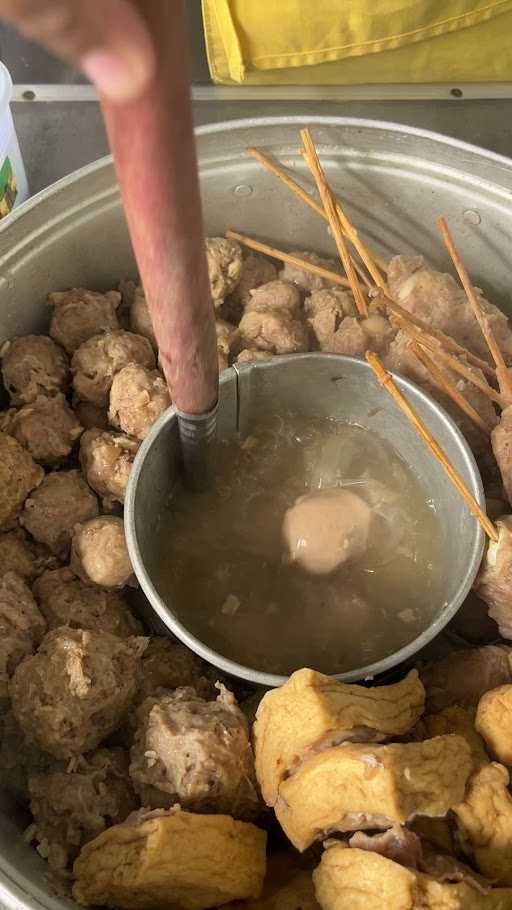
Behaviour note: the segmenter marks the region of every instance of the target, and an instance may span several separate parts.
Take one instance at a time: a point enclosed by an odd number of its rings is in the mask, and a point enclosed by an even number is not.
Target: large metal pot
[[[512,229],[512,163],[501,157],[425,131],[375,122],[319,117],[235,121],[201,128],[197,132],[206,227],[210,234],[234,227],[284,246],[333,250],[324,223],[245,154],[246,146],[261,145],[301,173],[305,170],[298,152],[298,130],[303,126],[312,126],[328,175],[368,240],[383,254],[422,252],[438,267],[447,263],[435,230],[435,216],[444,212],[455,230],[473,279],[498,303],[508,310],[509,270],[507,263]],[[75,285],[104,289],[113,287],[121,277],[136,273],[110,159],[104,159],[67,178],[30,200],[0,227],[0,341],[19,333],[43,330],[47,325],[46,295],[50,291]],[[46,880],[46,864],[19,837],[28,819],[5,798],[0,816],[0,903],[14,910],[21,907],[62,909],[70,905],[52,894]]]

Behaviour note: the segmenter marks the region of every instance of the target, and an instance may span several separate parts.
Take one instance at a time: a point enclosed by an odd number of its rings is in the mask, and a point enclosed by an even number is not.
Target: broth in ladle
[[[390,445],[370,430],[329,419],[307,418],[290,414],[266,418],[244,439],[220,442],[215,489],[201,496],[192,496],[179,487],[163,514],[156,581],[160,595],[171,604],[181,621],[196,637],[221,654],[247,666],[270,673],[286,674],[303,665],[328,673],[338,673],[372,664],[410,642],[429,625],[441,602],[440,582],[437,571],[441,539],[439,520],[433,504],[415,474]],[[303,560],[292,561],[282,532],[285,515],[299,497],[319,491],[345,490],[371,513],[370,531],[356,553],[333,569],[329,561],[321,560],[322,571],[311,572]],[[308,516],[305,528],[314,528]]]

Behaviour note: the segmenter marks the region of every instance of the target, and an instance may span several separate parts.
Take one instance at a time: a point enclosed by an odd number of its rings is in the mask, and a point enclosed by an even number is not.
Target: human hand
[[[113,102],[127,102],[138,98],[150,83],[155,67],[155,54],[152,41],[143,17],[133,0],[0,0],[0,17],[17,27],[24,36],[44,45],[49,51],[78,67],[96,85],[103,96]]]

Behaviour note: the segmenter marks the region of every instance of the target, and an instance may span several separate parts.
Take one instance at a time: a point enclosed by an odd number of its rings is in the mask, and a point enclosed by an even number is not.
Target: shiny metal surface
[[[214,478],[214,455],[217,436],[217,414],[218,408],[216,404],[213,409],[207,413],[199,415],[188,414],[177,411],[178,426],[185,476],[187,485],[192,492],[199,493],[208,490],[212,485]]]
[[[465,259],[475,279],[510,311],[508,265],[509,239],[512,228],[512,163],[505,158],[432,134],[382,123],[304,116],[274,120],[252,120],[200,128],[198,141],[206,225],[209,234],[231,226],[281,243],[332,251],[332,244],[322,223],[245,155],[245,146],[260,144],[286,161],[299,175],[304,173],[297,151],[297,132],[302,125],[311,125],[320,145],[329,178],[348,202],[352,215],[383,252],[425,252],[437,264],[448,264],[434,227],[434,217],[442,211],[454,227]],[[115,286],[121,277],[135,275],[135,267],[110,160],[106,158],[83,169],[33,198],[0,227],[0,341],[18,334],[47,329],[46,293],[57,289],[83,285],[103,290]],[[5,797],[0,814],[0,904],[12,910],[44,907],[53,910],[74,906],[50,893],[46,878],[47,866],[19,835],[28,821]],[[222,413],[226,415],[237,405],[234,397],[222,399]],[[470,208],[480,215],[479,225],[466,221],[463,214]],[[239,196],[234,191],[241,183],[251,188],[249,195]],[[227,397],[227,382],[233,374],[228,372],[221,388]]]
[[[415,471],[425,488],[430,492],[442,526],[442,564],[437,567],[443,582],[443,598],[433,622],[423,633],[405,647],[376,663],[338,675],[344,681],[361,680],[381,673],[408,659],[433,639],[451,619],[469,592],[479,567],[483,550],[483,533],[444,472],[402,412],[397,408],[365,362],[337,355],[304,354],[251,364],[226,372],[222,378],[218,417],[219,436],[230,438],[249,433],[263,415],[293,411],[307,417],[334,417],[369,429],[391,444]],[[125,533],[134,570],[145,594],[167,628],[200,656],[226,673],[259,685],[276,686],[283,683],[287,677],[260,672],[257,667],[242,666],[214,651],[187,630],[186,620],[178,618],[171,604],[158,594],[161,574],[159,537],[163,514],[171,501],[173,490],[181,472],[176,412],[172,409],[161,417],[139,450],[131,473],[125,504]],[[484,506],[485,499],[479,474],[469,447],[453,422],[441,408],[412,383],[397,377],[397,383],[431,431],[479,503]]]

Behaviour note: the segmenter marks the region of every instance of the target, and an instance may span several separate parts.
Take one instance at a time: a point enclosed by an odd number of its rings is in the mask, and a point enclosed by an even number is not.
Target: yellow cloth
[[[512,0],[202,0],[206,43],[211,75],[215,82],[225,84],[326,84],[512,81]]]

